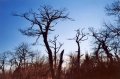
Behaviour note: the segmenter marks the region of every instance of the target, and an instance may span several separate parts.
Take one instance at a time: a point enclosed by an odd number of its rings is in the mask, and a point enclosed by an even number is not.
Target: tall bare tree
[[[87,40],[87,36],[86,38],[87,34],[83,32],[84,29],[79,30],[81,29],[77,29],[76,32],[76,34],[74,38],[68,40],[75,40],[75,41],[77,45],[78,50],[77,51],[78,53],[77,58],[77,62],[79,66],[80,64],[81,51],[80,43],[83,41]]]
[[[95,39],[95,43],[98,44],[98,48],[96,52],[95,52],[97,56],[96,56],[98,59],[98,54],[100,49],[103,49],[105,53],[112,63],[113,59],[112,56],[113,56],[110,52],[109,44],[111,40],[110,37],[111,37],[111,33],[107,30],[106,29],[99,32],[95,32],[93,28],[90,28],[90,30],[92,34],[92,35]]]
[[[30,36],[37,36],[36,42],[38,40],[41,35],[43,39],[43,41],[47,50],[49,61],[50,68],[51,74],[53,79],[55,78],[55,75],[53,67],[53,56],[52,52],[53,53],[50,47],[48,40],[48,36],[49,32],[54,31],[54,30],[53,28],[57,21],[58,22],[60,20],[71,19],[67,16],[69,15],[65,13],[65,9],[59,10],[53,9],[52,7],[48,6],[43,6],[42,8],[38,9],[38,12],[36,12],[30,11],[23,14],[16,14],[16,16],[19,16],[24,18],[29,21],[32,25],[32,26],[25,30],[21,30],[19,31],[25,35]]]

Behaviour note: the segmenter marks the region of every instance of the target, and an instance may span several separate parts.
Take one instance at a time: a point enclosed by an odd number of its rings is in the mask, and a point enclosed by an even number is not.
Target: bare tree
[[[110,5],[108,5],[105,7],[107,14],[111,16],[111,15],[115,15],[113,16],[117,17],[118,20],[115,21],[120,21],[120,1],[118,0],[117,0],[115,1]]]
[[[3,75],[5,72],[5,67],[7,60],[7,52],[3,52],[2,54],[1,52],[0,59],[0,70],[1,68]]]
[[[17,47],[16,48],[15,55],[17,59],[16,61],[19,68],[20,67],[24,67],[25,68],[27,63],[27,59],[30,58],[31,54],[34,54],[30,49],[28,45],[29,44],[23,43],[22,43]]]
[[[63,44],[59,42],[59,44],[57,44],[57,39],[59,35],[55,36],[54,35],[54,39],[49,41],[52,45],[50,46],[52,50],[53,48],[54,58],[54,64],[56,70],[57,64],[57,55],[61,48]]]
[[[17,67],[18,67],[18,64],[16,56],[14,52],[10,52],[9,55],[10,53],[9,65],[10,63],[10,73],[12,71]],[[12,68],[13,66],[14,68],[14,69]]]
[[[98,44],[98,50],[96,52],[97,57],[98,57],[98,53],[100,48],[102,48],[107,56],[110,60],[112,63],[113,59],[112,56],[114,56],[110,53],[109,42],[111,39],[110,40],[111,34],[107,29],[106,31],[106,29],[101,31],[97,33],[98,32],[95,32],[93,28],[90,28],[90,32],[91,30],[92,35],[95,39],[95,43]]]
[[[110,5],[108,5],[104,8],[106,9],[106,13],[110,16],[114,16],[115,17],[115,21],[114,19],[115,23],[113,24],[106,24],[105,22],[105,25],[106,29],[110,31],[111,33],[111,40],[112,38],[111,46],[111,50],[113,50],[115,55],[118,60],[119,58],[118,54],[120,50],[120,1],[118,0],[116,1],[115,1]]]
[[[55,75],[56,77],[54,78],[59,79],[60,79],[62,67],[63,59],[64,50],[62,50],[60,54],[59,59],[58,60],[57,54],[58,54],[60,50],[63,45],[63,44],[59,42],[59,44],[57,44],[57,39],[59,35],[55,36],[53,40],[50,40],[50,42],[52,45],[53,46],[49,46],[53,49],[54,54],[53,58],[54,56],[53,62],[54,60],[54,67]],[[56,61],[60,60],[59,61],[59,62]]]
[[[99,60],[99,53],[101,49],[104,50],[104,51],[109,59],[111,60],[109,61],[113,61],[113,54],[111,53],[114,53],[117,59],[119,59],[118,52],[119,54],[120,46],[120,1],[118,1],[120,0],[116,1],[110,5],[107,5],[105,8],[107,12],[108,15],[114,15],[116,19],[115,22],[115,24],[108,24],[104,23],[104,28],[98,32],[97,32],[92,28],[90,28],[90,30],[92,34],[92,35],[95,39],[95,42],[97,46],[95,53],[97,59]]]
[[[80,61],[81,53],[80,43],[83,41],[87,40],[86,36],[88,35],[85,33],[83,33],[83,31],[84,29],[79,30],[81,29],[77,29],[76,32],[76,34],[74,38],[68,40],[75,40],[76,43],[78,48],[77,53],[78,51],[77,60],[78,65],[80,65]]]
[[[32,12],[34,11],[27,12],[23,14],[16,14],[16,16],[19,16],[24,18],[33,24],[32,25],[32,26],[25,30],[21,30],[19,31],[25,35],[30,36],[37,36],[36,42],[38,40],[41,35],[43,39],[43,41],[47,50],[49,61],[50,69],[52,76],[53,79],[55,78],[55,76],[53,66],[53,56],[52,51],[49,44],[48,40],[48,36],[49,32],[54,31],[53,26],[54,28],[54,23],[58,22],[58,20],[62,20],[69,19],[71,18],[68,18],[68,14],[65,13],[65,9],[61,10],[57,10],[52,8],[53,7],[47,6],[43,6],[42,8],[38,9],[38,13],[36,12]],[[38,29],[37,27],[38,25]]]

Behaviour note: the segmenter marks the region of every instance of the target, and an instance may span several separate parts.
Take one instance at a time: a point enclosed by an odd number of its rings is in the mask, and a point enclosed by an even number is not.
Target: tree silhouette
[[[5,72],[5,67],[7,60],[7,52],[3,52],[0,56],[0,69],[2,70],[3,76]]]
[[[24,18],[33,24],[32,25],[32,26],[25,30],[20,30],[21,33],[28,36],[37,36],[36,42],[38,40],[41,35],[43,39],[43,41],[47,50],[49,61],[50,69],[52,76],[53,79],[55,78],[55,74],[53,66],[53,56],[52,52],[53,53],[50,47],[48,40],[48,36],[49,32],[54,31],[53,26],[54,28],[54,24],[60,20],[71,19],[67,16],[69,15],[65,13],[65,9],[59,10],[53,9],[52,7],[48,6],[44,6],[41,8],[37,10],[40,12],[36,13],[38,12],[32,12],[34,11],[27,12],[23,14],[15,14],[15,16],[19,16]],[[38,28],[36,30],[35,28],[37,24]],[[61,53],[62,55],[62,52]]]
[[[90,28],[90,32],[91,30],[92,35],[95,39],[95,43],[98,44],[98,48],[96,52],[95,51],[97,59],[98,57],[98,53],[100,48],[102,48],[107,56],[110,60],[111,63],[113,60],[112,56],[114,56],[110,53],[109,46],[109,40],[112,40],[110,39],[111,35],[110,36],[111,33],[107,30],[103,30],[97,33],[98,32],[95,32],[93,28]]]
[[[30,58],[31,54],[35,54],[31,51],[30,50],[30,49],[27,43],[22,43],[17,47],[16,47],[15,51],[16,49],[15,54],[17,59],[18,65],[17,63],[18,67],[22,67],[25,68],[27,63],[27,59]]]
[[[113,24],[109,23],[111,24],[106,24],[105,22],[105,26],[108,31],[111,32],[111,40],[113,40],[111,43],[111,50],[113,50],[115,55],[118,61],[119,59],[118,55],[120,51],[120,1],[118,0],[116,1],[114,1],[111,5],[107,5],[105,8],[108,15],[110,16],[114,16],[115,18],[115,23]]]
[[[58,79],[60,78],[62,65],[63,61],[63,57],[64,51],[63,49],[60,55],[60,57],[58,60],[57,54],[58,54],[60,50],[63,45],[63,44],[59,42],[59,44],[57,44],[58,37],[59,35],[56,36],[54,36],[54,39],[49,41],[52,45],[50,46],[52,50],[53,48],[54,57],[53,62],[54,60],[54,69],[56,77]],[[59,60],[59,62],[57,61]],[[58,67],[58,68],[57,69],[57,67]]]
[[[77,53],[77,58],[78,68],[80,64],[80,57],[82,56],[81,54],[81,50],[80,46],[81,48],[80,44],[81,42],[87,40],[86,36],[88,35],[84,33],[83,32],[84,29],[79,30],[81,29],[77,29],[76,32],[76,34],[74,38],[68,40],[75,40],[75,41],[77,45],[78,51],[77,49],[78,55]]]
[[[103,28],[101,29],[97,29],[100,31],[97,31],[93,28],[89,28],[90,32],[89,34],[85,33],[83,29],[79,29],[75,30],[76,33],[74,38],[68,40],[74,40],[77,45],[77,54],[73,54],[69,55],[69,59],[65,60],[63,60],[64,50],[65,49],[62,49],[63,44],[59,42],[58,41],[58,37],[59,35],[54,36],[53,39],[49,39],[49,35],[52,31],[56,30],[54,28],[57,23],[58,22],[62,20],[70,19],[66,13],[66,10],[64,9],[57,10],[49,6],[43,6],[36,12],[35,12],[31,10],[28,12],[21,14],[15,14],[15,16],[17,16],[21,17],[25,19],[32,24],[31,25],[31,26],[26,29],[21,29],[19,30],[22,34],[33,37],[36,37],[36,41],[33,43],[36,44],[40,37],[41,38],[42,38],[47,51],[46,51],[48,56],[41,56],[41,54],[37,51],[32,51],[32,50],[27,43],[22,43],[17,46],[12,52],[10,51],[4,52],[0,54],[0,79],[120,79],[120,1],[116,1],[110,5],[106,6],[106,10],[108,15],[112,15],[115,16],[115,20],[116,19],[114,24],[110,23],[110,24],[105,23]],[[92,37],[95,39],[91,40],[95,43],[93,45],[95,49],[92,53],[90,52],[86,53],[82,59],[81,55],[82,51],[81,53],[81,43],[86,40],[87,40],[87,34],[90,38]],[[62,66],[63,62],[64,61],[67,63],[63,66],[65,67]]]

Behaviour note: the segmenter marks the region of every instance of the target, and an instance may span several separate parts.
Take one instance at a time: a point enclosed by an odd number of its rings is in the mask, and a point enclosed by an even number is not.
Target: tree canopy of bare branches
[[[53,79],[55,78],[55,74],[53,66],[53,53],[50,47],[48,40],[48,34],[52,31],[54,31],[53,26],[54,28],[54,26],[58,21],[62,20],[71,19],[67,16],[69,15],[65,12],[65,9],[58,10],[56,9],[51,8],[53,7],[47,6],[45,6],[41,7],[39,10],[38,8],[38,12],[36,12],[30,11],[23,14],[15,14],[15,16],[19,16],[22,17],[30,22],[32,26],[28,28],[25,30],[20,30],[21,33],[28,36],[37,36],[36,42],[38,40],[41,35],[43,39],[43,41],[47,50],[49,61],[50,69],[52,76]],[[37,30],[36,28],[37,26]]]

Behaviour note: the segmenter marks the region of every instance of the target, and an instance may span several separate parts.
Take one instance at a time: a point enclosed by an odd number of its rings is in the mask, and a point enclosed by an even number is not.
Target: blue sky
[[[75,41],[70,41],[66,39],[74,37],[75,33],[74,30],[78,28],[86,28],[86,29],[90,27],[101,28],[103,24],[103,22],[109,20],[109,17],[107,16],[106,15],[104,7],[108,4],[110,4],[115,0],[0,0],[0,51],[2,52],[8,50],[13,50],[15,46],[17,46],[19,43],[24,42],[32,43],[36,40],[35,39],[24,36],[17,30],[20,28],[25,28],[31,25],[30,24],[30,23],[22,18],[18,17],[12,16],[12,13],[23,13],[30,10],[31,9],[36,10],[42,5],[50,5],[57,9],[62,8],[67,8],[69,13],[69,17],[73,18],[75,21],[68,21],[59,22],[55,27],[56,31],[51,33],[50,35],[50,39],[51,38],[55,35],[59,34],[59,41],[64,43],[64,44],[63,48],[66,49],[67,52],[70,52],[76,50],[76,46],[74,42]],[[84,52],[88,51],[92,48],[90,47],[91,43],[87,41],[81,44],[82,50],[84,50]],[[42,41],[40,38],[39,42],[42,43]],[[34,46],[34,48],[38,49],[39,48]],[[42,50],[42,49],[43,48],[39,49]]]

